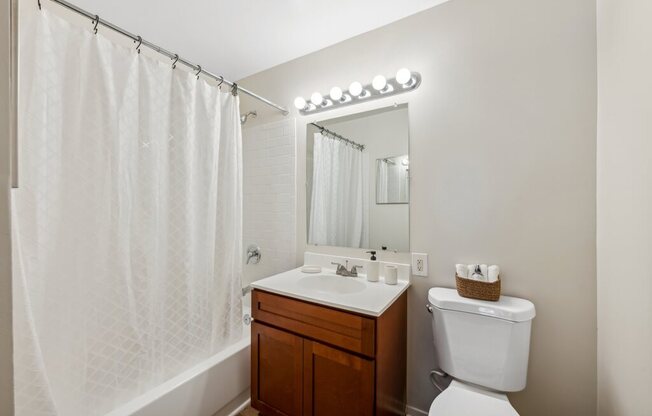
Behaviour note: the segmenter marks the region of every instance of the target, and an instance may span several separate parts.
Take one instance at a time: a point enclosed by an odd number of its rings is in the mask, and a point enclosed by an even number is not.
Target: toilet
[[[441,288],[431,288],[428,293],[428,309],[431,313],[435,352],[435,361],[440,370],[448,374],[452,380],[450,384],[431,404],[428,416],[519,416],[508,400],[506,393],[523,390],[526,385],[530,341],[531,323],[535,315],[535,308],[531,301],[513,297],[501,296],[498,302],[484,301],[460,297],[455,289]]]

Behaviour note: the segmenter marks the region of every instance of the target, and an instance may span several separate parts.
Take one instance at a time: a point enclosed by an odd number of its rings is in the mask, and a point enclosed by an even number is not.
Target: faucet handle
[[[343,276],[347,276],[349,273],[346,267],[340,263],[335,262],[331,262],[332,265],[336,265],[337,266],[336,270],[336,274],[339,275]]]
[[[338,271],[342,269],[342,268],[346,268],[340,263],[336,262],[331,262],[331,264],[337,266],[337,269]]]
[[[351,267],[350,274],[351,276],[356,277],[358,276],[358,270],[356,270],[364,267],[359,265],[358,265],[354,265]]]

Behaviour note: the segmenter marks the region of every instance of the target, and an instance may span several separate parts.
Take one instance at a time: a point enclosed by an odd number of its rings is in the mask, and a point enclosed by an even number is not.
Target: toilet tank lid
[[[461,297],[455,289],[441,288],[434,287],[430,289],[428,293],[428,300],[431,305],[441,309],[477,314],[515,322],[521,322],[531,320],[535,317],[535,308],[533,303],[527,300],[515,297],[503,296],[496,302],[479,300]]]

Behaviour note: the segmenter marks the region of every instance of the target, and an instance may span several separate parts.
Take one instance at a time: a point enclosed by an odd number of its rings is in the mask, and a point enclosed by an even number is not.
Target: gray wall
[[[434,365],[429,317],[424,308],[428,289],[433,286],[453,286],[453,264],[460,262],[488,262],[502,265],[505,293],[530,299],[536,304],[538,317],[534,320],[528,386],[524,392],[509,395],[518,411],[525,416],[588,416],[596,413],[596,254],[595,249],[596,89],[596,16],[594,0],[455,0],[242,80],[240,84],[288,106],[298,94],[308,98],[313,91],[327,92],[334,85],[345,87],[354,80],[368,82],[378,73],[390,75],[403,65],[423,73],[423,84],[418,90],[395,100],[409,103],[411,175],[411,251],[429,253],[430,277],[414,277],[409,293],[409,331],[408,404],[426,411],[435,395],[426,375]],[[298,263],[305,247],[305,133],[304,123],[393,104],[392,99],[302,118],[292,109],[298,125]],[[243,98],[242,110],[258,109],[261,115],[255,122],[266,122],[281,116]],[[314,250],[355,254],[360,251],[310,247]]]
[[[648,0],[598,0],[598,17],[598,174],[598,241],[598,408],[600,416],[630,416],[649,415],[652,411],[652,275],[649,265],[652,251],[652,80],[652,3]]]
[[[10,32],[11,27],[10,20],[10,0],[0,0],[0,415],[13,415],[13,377],[12,354],[12,312],[10,222],[9,193],[11,182],[11,142],[13,111],[11,68],[11,52],[12,48]]]

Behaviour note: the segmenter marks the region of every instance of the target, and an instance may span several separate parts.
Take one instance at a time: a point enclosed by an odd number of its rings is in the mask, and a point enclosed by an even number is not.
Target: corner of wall
[[[0,414],[5,415],[13,414],[13,353],[12,306],[11,244],[10,235],[10,197],[11,177],[12,119],[14,115],[14,106],[12,70],[12,51],[14,39],[11,35],[13,27],[11,14],[12,6],[11,0],[0,0]]]

